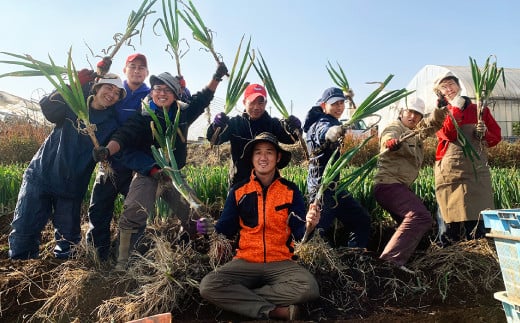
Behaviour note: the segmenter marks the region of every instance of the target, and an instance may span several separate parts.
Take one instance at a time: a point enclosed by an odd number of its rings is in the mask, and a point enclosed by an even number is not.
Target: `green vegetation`
[[[203,166],[197,167],[188,165],[183,170],[187,182],[193,189],[204,204],[218,208],[222,207],[228,192],[228,168],[224,166]],[[520,207],[520,169],[512,168],[492,168],[492,182],[496,207],[507,209]],[[12,165],[0,165],[0,205],[2,213],[13,212],[21,182],[23,173],[27,164],[14,164]],[[361,182],[351,192],[369,211],[376,221],[385,219],[385,215],[373,197],[373,172],[361,180]],[[426,167],[421,170],[418,178],[412,186],[412,190],[422,197],[425,204],[432,213],[436,210],[434,179],[432,167]],[[282,175],[295,183],[304,194],[306,191],[307,168],[298,166],[288,166],[282,170]],[[122,197],[116,201],[116,213],[122,210]],[[91,184],[84,203],[89,203]],[[344,170],[345,173],[351,173],[354,168],[350,167]]]
[[[50,131],[49,127],[32,125],[25,123],[0,123],[0,133],[3,138],[0,142],[0,214],[11,213],[14,209],[23,173],[28,163]],[[497,208],[515,208],[520,207],[520,170],[519,166],[520,142],[510,143],[504,141],[490,150],[489,162],[492,167],[493,190],[495,195],[495,204]],[[206,165],[194,166],[189,163],[182,171],[187,183],[193,188],[201,202],[213,209],[222,207],[228,191],[228,167],[220,165]],[[432,164],[433,166],[436,140],[432,138],[425,141],[425,165],[412,188],[418,195],[422,197],[428,209],[434,212],[436,207]],[[355,187],[351,189],[351,193],[371,212],[373,219],[377,221],[385,218],[385,214],[377,204],[373,196],[372,185],[372,172]],[[371,138],[356,155],[347,168],[342,171],[343,176],[350,174],[357,167],[364,164],[371,158],[378,153],[378,145],[377,138]],[[290,165],[281,171],[282,175],[295,183],[302,192],[306,194],[307,178],[307,167],[301,165],[301,161],[294,160]],[[346,137],[344,141],[345,150],[359,144],[359,139]],[[119,214],[122,210],[123,198],[119,197],[116,203],[115,213]],[[90,192],[94,179],[93,174],[85,202],[86,206],[90,197]],[[298,151],[298,147],[294,147],[294,151]]]

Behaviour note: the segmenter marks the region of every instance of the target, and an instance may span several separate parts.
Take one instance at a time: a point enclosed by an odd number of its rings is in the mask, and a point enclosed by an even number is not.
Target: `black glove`
[[[229,121],[229,117],[223,112],[219,112],[215,117],[213,122],[214,128],[218,128],[219,127],[224,129]]]
[[[97,63],[97,74],[101,76],[107,74],[110,69],[112,63],[112,59],[108,56],[104,56],[102,60]]]
[[[214,75],[213,74],[213,79],[220,82],[221,81],[222,81],[223,76],[228,76],[228,70],[224,62],[219,62],[218,66]]]
[[[291,115],[286,119],[286,123],[288,128],[287,130],[291,133],[295,133],[296,130],[301,130],[301,122],[296,116],[292,115]]]
[[[80,70],[78,73],[78,77],[79,81],[82,86],[90,82],[94,81],[96,75],[94,71],[85,68],[85,69]]]
[[[437,108],[443,108],[447,106],[448,104],[448,102],[443,94],[439,92],[440,93],[437,93],[438,98],[437,103]]]
[[[108,148],[103,146],[98,146],[100,147],[95,147],[92,152],[93,158],[95,162],[99,162],[106,161],[110,156],[110,152]]]

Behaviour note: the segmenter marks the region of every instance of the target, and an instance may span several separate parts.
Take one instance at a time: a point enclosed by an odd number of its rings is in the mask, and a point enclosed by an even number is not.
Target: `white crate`
[[[516,299],[509,298],[506,291],[501,291],[503,292],[498,292],[494,293],[494,298],[502,302],[502,303],[506,317],[508,323],[520,323],[520,301]]]

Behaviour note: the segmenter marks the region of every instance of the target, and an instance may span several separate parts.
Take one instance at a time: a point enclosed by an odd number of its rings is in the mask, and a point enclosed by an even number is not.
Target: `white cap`
[[[425,104],[423,100],[419,98],[412,98],[409,100],[405,100],[405,105],[406,105],[405,109],[412,110],[417,112],[424,116],[425,112]]]
[[[437,89],[441,82],[448,78],[451,78],[455,80],[458,85],[459,83],[459,79],[450,71],[447,72],[441,75],[435,80],[434,85],[434,90]]]
[[[120,89],[122,90],[120,94],[120,100],[126,97],[126,91],[123,85],[123,83],[121,79],[118,75],[110,73],[107,73],[98,79],[96,83],[93,85],[92,90],[96,89],[103,84],[111,84],[116,86]]]

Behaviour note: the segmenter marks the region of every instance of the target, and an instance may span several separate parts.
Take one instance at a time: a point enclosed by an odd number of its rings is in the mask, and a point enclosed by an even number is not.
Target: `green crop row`
[[[188,183],[192,186],[200,200],[207,205],[222,207],[228,192],[228,168],[224,166],[204,166],[198,167],[186,166],[183,171]],[[492,182],[496,209],[507,209],[520,207],[520,170],[515,168],[492,168]],[[11,165],[0,165],[0,209],[2,215],[13,211],[17,198],[22,179],[23,172],[26,166],[25,164],[15,164]],[[425,167],[421,171],[419,176],[412,186],[412,190],[421,197],[429,210],[433,213],[436,209],[434,178],[432,167]],[[374,199],[372,175],[363,179],[361,183],[350,191],[367,209],[376,219],[383,216],[383,212]],[[289,166],[281,170],[282,176],[296,183],[300,190],[305,194],[307,183],[307,168],[295,166]],[[122,210],[122,197],[116,201],[116,214]],[[93,177],[86,198],[84,203],[88,202],[93,181]],[[345,172],[350,171],[346,168]]]

